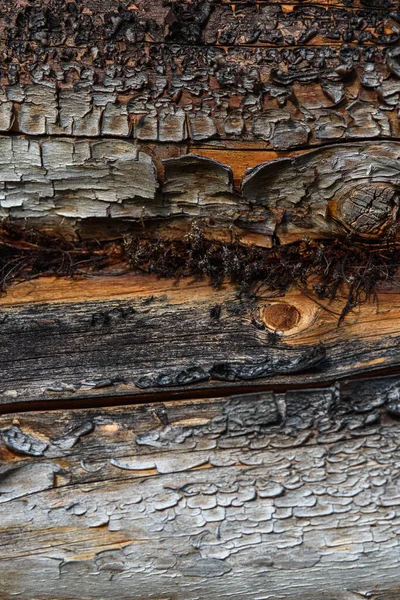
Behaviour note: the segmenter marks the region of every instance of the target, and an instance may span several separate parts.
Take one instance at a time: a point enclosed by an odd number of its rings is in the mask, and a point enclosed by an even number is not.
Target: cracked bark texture
[[[169,281],[131,273],[116,277],[117,266],[99,276],[71,279],[41,278],[10,287],[0,301],[0,591],[1,600],[197,600],[208,599],[275,600],[399,600],[399,530],[400,304],[396,278],[380,285],[376,302],[354,308],[338,326],[346,298],[325,302],[292,288],[283,296],[240,297],[228,284],[213,289],[204,281]],[[133,235],[179,239],[198,223],[209,239],[236,239],[262,246],[288,243],[305,238],[345,238],[350,233],[359,244],[375,244],[398,235],[400,172],[400,11],[395,0],[263,0],[234,2],[223,0],[4,0],[0,7],[0,217],[77,239],[106,240]]]
[[[295,598],[294,594],[310,599],[355,600],[360,597],[385,600],[396,600],[399,592],[398,565],[398,508],[400,501],[398,462],[399,424],[392,418],[399,415],[399,379],[388,378],[304,391],[270,392],[219,399],[158,403],[132,407],[8,415],[0,418],[0,452],[5,463],[0,472],[1,549],[0,572],[3,598],[93,599],[104,597],[133,598],[167,598],[232,598]]]
[[[154,0],[150,3],[100,0],[71,1],[47,0],[37,3],[7,0],[0,9],[0,126],[6,166],[2,171],[1,216],[33,219],[35,225],[47,228],[63,226],[68,235],[111,237],[129,229],[140,232],[144,220],[151,235],[156,231],[171,237],[181,237],[193,218],[202,218],[211,236],[225,237],[227,229],[250,242],[268,246],[275,235],[290,238],[295,235],[338,233],[335,216],[343,219],[344,228],[376,236],[391,228],[397,216],[397,192],[386,190],[375,203],[367,198],[377,197],[376,185],[382,185],[381,169],[376,177],[374,160],[380,154],[396,159],[399,137],[400,54],[396,44],[400,34],[400,15],[395,1],[354,1],[290,3]],[[342,160],[344,142],[365,144],[366,156],[354,149],[354,159],[365,163],[365,174],[355,173],[354,188],[360,178],[361,189],[344,190],[356,197],[362,213],[365,204],[373,222],[354,224],[358,213],[348,206],[326,211],[326,195],[339,189],[328,190],[317,209],[299,203],[293,212],[283,199],[254,204],[254,193],[241,195],[240,186],[247,166],[258,168],[263,162],[284,157],[290,151],[302,152],[319,145],[340,143],[338,160]],[[324,165],[326,154],[320,154],[313,169],[324,166],[323,185],[329,187]],[[188,154],[203,155],[209,163],[187,159]],[[302,178],[301,168],[294,173],[289,169],[286,174]],[[98,138],[107,138],[107,144],[96,145]],[[156,168],[159,188],[151,173]]]
[[[398,141],[370,142],[332,145],[295,156],[268,161],[246,171],[239,189],[235,188],[232,168],[211,158],[190,154],[163,160],[163,175],[158,175],[154,161],[131,141],[105,139],[91,140],[52,138],[41,139],[3,136],[0,140],[0,216],[42,228],[55,230],[74,237],[118,237],[128,231],[141,235],[161,234],[168,238],[181,238],[195,222],[201,225],[208,236],[225,239],[237,236],[248,242],[268,246],[275,240],[284,243],[301,239],[306,235],[318,238],[345,235],[350,232],[368,240],[397,232],[400,176]]]
[[[398,111],[400,70],[397,44],[399,37],[400,17],[396,2],[311,2],[306,7],[297,2],[290,3],[195,1],[178,0],[143,2],[96,0],[81,2],[44,1],[34,4],[26,1],[6,0],[0,11],[0,51],[4,61],[0,73],[1,89],[0,130],[35,135],[118,136],[135,138],[139,144],[179,143],[193,146],[209,143],[218,146],[248,142],[257,147],[284,150],[336,140],[399,136]]]

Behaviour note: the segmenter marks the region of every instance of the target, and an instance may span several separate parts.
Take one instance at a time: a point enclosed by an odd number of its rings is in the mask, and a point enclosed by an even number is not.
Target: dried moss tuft
[[[124,238],[113,242],[70,241],[63,237],[39,232],[33,229],[17,227],[8,221],[0,223],[0,291],[4,292],[11,283],[43,275],[55,275],[69,277],[98,273],[111,266],[122,262],[133,270],[140,270],[163,277],[178,279],[186,277],[209,278],[214,286],[219,286],[226,280],[236,285],[240,293],[256,297],[262,289],[274,293],[283,293],[293,286],[297,286],[317,301],[329,302],[340,296],[346,298],[339,322],[355,307],[376,297],[377,286],[386,281],[393,282],[400,263],[400,244],[387,240],[382,244],[373,244],[350,238],[327,240],[304,240],[296,243],[265,248],[245,245],[238,240],[224,242],[207,239],[196,225],[182,240],[174,241],[159,238],[150,240],[128,235]]]
[[[117,243],[79,242],[69,240],[63,236],[51,234],[28,227],[18,227],[8,220],[3,220],[0,224],[0,292],[4,293],[10,284],[40,276],[51,275],[70,277],[87,274],[94,271],[100,271],[120,258],[124,254],[122,240]]]
[[[296,243],[266,248],[245,245],[236,240],[230,243],[207,240],[199,229],[194,229],[181,241],[168,241],[161,239],[150,241],[131,237],[125,238],[125,249],[132,267],[164,277],[208,277],[216,287],[226,280],[236,285],[241,293],[256,295],[263,289],[282,294],[294,285],[317,300],[331,301],[340,295],[345,298],[345,304],[339,318],[339,323],[355,307],[371,299],[376,300],[377,286],[386,281],[393,281],[400,264],[400,244],[387,240],[381,245],[362,242],[353,238],[322,240],[304,240]]]

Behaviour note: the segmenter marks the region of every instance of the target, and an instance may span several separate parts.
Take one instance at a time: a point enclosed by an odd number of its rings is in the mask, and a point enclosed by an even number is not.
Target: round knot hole
[[[278,331],[287,331],[293,329],[299,322],[301,317],[298,309],[294,306],[285,302],[270,303],[264,307],[262,317],[265,324],[268,328]]]

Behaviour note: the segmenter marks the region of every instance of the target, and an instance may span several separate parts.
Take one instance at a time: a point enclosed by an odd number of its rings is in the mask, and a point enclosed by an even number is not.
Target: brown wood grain
[[[262,297],[255,301],[239,298],[236,290],[227,285],[215,290],[206,282],[182,281],[178,284],[145,276],[127,275],[71,281],[44,278],[16,286],[1,301],[0,355],[1,359],[1,401],[4,411],[13,405],[29,408],[30,403],[39,402],[57,406],[57,402],[75,403],[105,399],[122,402],[124,398],[148,398],[150,394],[207,394],[210,390],[240,388],[285,388],[295,385],[304,387],[370,372],[398,372],[400,358],[398,353],[400,296],[391,286],[379,293],[377,303],[366,304],[351,312],[338,327],[339,320],[346,298],[325,304],[296,290],[290,291],[283,297]],[[289,328],[278,330],[289,307],[299,315]]]
[[[128,271],[122,261],[97,274],[34,278],[6,287],[0,299],[0,600],[396,600],[400,597],[399,548],[400,289],[396,265],[383,260],[377,290],[372,288],[347,311],[352,276],[328,299],[298,278],[284,294],[271,293],[266,285],[242,292],[228,282],[214,288],[208,279],[163,279]],[[357,245],[367,258],[394,243],[398,234],[400,174],[400,12],[395,0],[258,0],[254,2],[219,0],[4,0],[0,6],[0,219],[69,238],[72,244],[113,242],[127,236],[182,241],[188,232],[203,231],[206,240],[240,240],[258,248],[289,248],[303,238]],[[1,275],[9,283],[21,257],[9,255],[25,240],[0,238]]]

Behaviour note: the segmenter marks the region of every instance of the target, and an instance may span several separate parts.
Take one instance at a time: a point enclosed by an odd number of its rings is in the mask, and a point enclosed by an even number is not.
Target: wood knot
[[[277,331],[287,331],[293,329],[299,322],[301,317],[298,309],[294,306],[285,302],[270,303],[262,308],[262,317],[265,324],[268,328]]]
[[[337,207],[337,217],[346,228],[362,236],[378,236],[396,222],[399,203],[399,197],[396,189],[389,185],[385,184],[369,184],[367,185],[359,185],[349,190],[338,200]]]

